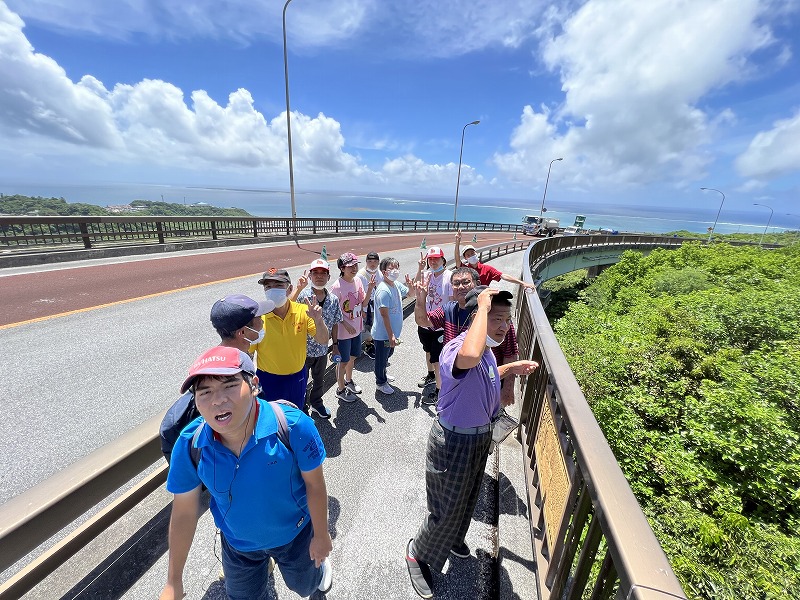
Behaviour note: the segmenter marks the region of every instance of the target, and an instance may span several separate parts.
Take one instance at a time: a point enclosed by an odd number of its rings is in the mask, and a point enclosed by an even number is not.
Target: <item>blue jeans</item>
[[[287,587],[302,597],[308,597],[318,588],[322,579],[322,569],[315,566],[315,562],[309,558],[309,547],[314,532],[310,521],[290,543],[280,547],[251,552],[241,552],[230,546],[222,534],[222,562],[225,575],[225,587],[229,600],[261,600],[267,597],[269,576],[267,570],[270,555],[274,558]]]
[[[374,340],[375,353],[374,370],[376,378],[376,384],[380,386],[387,383],[386,369],[387,369],[388,358],[393,354],[395,348],[390,348],[388,340]]]

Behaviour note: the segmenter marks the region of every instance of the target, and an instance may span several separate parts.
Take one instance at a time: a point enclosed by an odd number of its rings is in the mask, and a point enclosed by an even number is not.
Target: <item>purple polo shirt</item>
[[[490,423],[500,410],[500,378],[495,357],[491,350],[486,349],[482,355],[480,363],[475,367],[454,377],[453,370],[456,357],[464,342],[466,331],[446,344],[441,352],[439,365],[442,385],[439,395],[437,407],[439,415],[445,422],[458,427],[477,427]]]

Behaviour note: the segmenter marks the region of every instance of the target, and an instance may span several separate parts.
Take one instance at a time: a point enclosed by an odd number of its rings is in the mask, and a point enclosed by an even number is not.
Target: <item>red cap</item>
[[[231,347],[216,346],[206,351],[196,359],[190,368],[188,376],[181,386],[181,393],[185,393],[192,385],[196,377],[200,375],[233,375],[244,372],[254,376],[256,371],[252,360],[247,353]]]

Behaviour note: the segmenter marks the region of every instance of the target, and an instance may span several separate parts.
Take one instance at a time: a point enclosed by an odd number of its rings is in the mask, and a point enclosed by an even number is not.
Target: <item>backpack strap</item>
[[[279,399],[274,401],[267,402],[274,414],[277,422],[278,427],[277,434],[279,439],[288,450],[292,452],[289,435],[290,431],[283,409],[279,408],[276,404],[282,404],[290,407],[297,408],[295,404],[286,400]],[[200,424],[193,435],[189,447],[191,459],[196,470],[199,464],[202,453],[202,449],[197,447],[197,443],[200,435],[206,424],[203,420]]]
[[[289,438],[289,430],[287,421],[285,415],[284,410],[278,407],[277,404],[281,404],[295,408],[298,407],[293,403],[286,400],[279,399],[274,401],[267,402],[267,403],[273,411],[277,420],[278,428],[277,434],[279,439],[290,452],[292,452],[292,450]]]
[[[197,469],[201,458],[202,453],[202,449],[196,446],[201,432],[205,426],[205,421],[202,421],[196,430],[190,442],[189,448],[191,460],[196,470]]]

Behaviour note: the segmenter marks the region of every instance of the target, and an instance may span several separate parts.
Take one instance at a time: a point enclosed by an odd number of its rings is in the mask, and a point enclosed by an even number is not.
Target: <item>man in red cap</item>
[[[296,408],[280,404],[270,405],[257,398],[259,383],[250,355],[234,348],[217,346],[208,350],[195,360],[181,388],[182,392],[193,390],[200,416],[185,428],[174,447],[166,489],[174,494],[169,532],[169,562],[167,582],[161,594],[161,600],[176,600],[184,597],[183,572],[201,511],[201,489],[204,484],[211,496],[210,510],[221,533],[221,553],[227,596],[232,600],[248,600],[267,596],[270,573],[269,565],[271,558],[277,563],[287,587],[304,598],[319,590],[326,593],[332,585],[332,570],[327,558],[332,548],[328,527],[328,499],[322,464],[327,454],[312,419]]]

